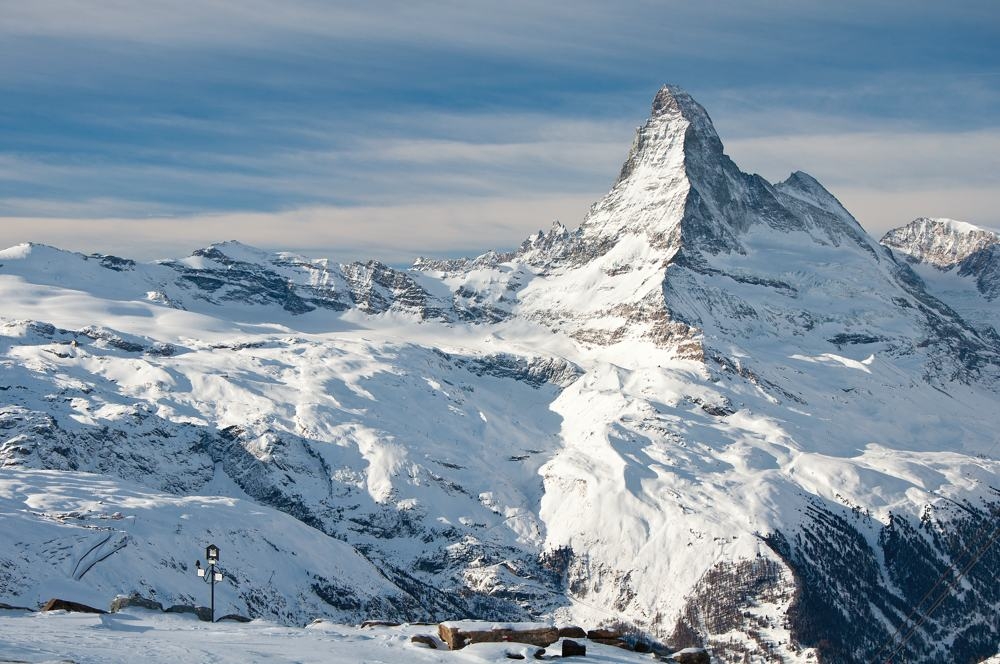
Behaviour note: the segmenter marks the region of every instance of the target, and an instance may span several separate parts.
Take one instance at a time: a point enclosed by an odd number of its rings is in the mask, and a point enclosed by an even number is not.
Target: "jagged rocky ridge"
[[[914,604],[964,551],[976,550],[996,513],[995,405],[999,338],[925,278],[922,268],[872,240],[829,192],[803,172],[775,185],[743,172],[728,158],[705,110],[679,88],[660,90],[612,189],[575,231],[558,224],[510,251],[465,260],[419,261],[408,271],[371,262],[340,265],[224,243],[155,265],[26,245],[0,252],[5,325],[1,334],[0,463],[19,488],[7,491],[3,519],[19,535],[0,551],[0,600],[30,601],[44,578],[63,578],[76,593],[142,592],[181,601],[195,597],[179,550],[212,536],[263,555],[248,512],[258,509],[301,544],[362,561],[348,569],[298,557],[275,541],[267,566],[243,556],[238,586],[223,591],[231,609],[297,622],[322,613],[338,619],[455,617],[520,618],[549,614],[589,622],[625,619],[677,644],[707,643],[723,661],[867,660],[892,639]],[[967,661],[996,651],[997,561],[991,551],[902,647],[910,658]],[[105,504],[118,503],[127,523],[158,518],[159,528],[105,531],[23,507],[47,499],[85,516],[108,510],[58,486],[84,486],[82,471],[106,478]],[[189,499],[226,512],[225,527],[184,519]],[[42,541],[55,542],[66,554],[52,560],[36,553]],[[157,507],[139,516],[135,492]],[[159,563],[147,552],[170,550]]]
[[[949,219],[918,218],[905,226],[890,231],[881,239],[881,244],[898,251],[914,262],[927,263],[945,271],[961,265],[975,254],[1000,244],[1000,237],[994,232],[967,223]]]
[[[963,317],[982,331],[995,335],[1000,328],[1000,309],[995,304],[1000,294],[1000,236],[995,232],[956,220],[919,218],[907,225],[888,232],[880,242],[912,266],[922,278],[929,291],[950,303]]]

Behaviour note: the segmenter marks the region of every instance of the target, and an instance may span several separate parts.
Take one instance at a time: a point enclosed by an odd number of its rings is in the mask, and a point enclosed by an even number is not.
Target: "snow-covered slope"
[[[345,621],[359,621],[388,607],[422,616],[420,604],[394,586],[348,544],[326,536],[290,516],[271,508],[231,497],[168,495],[102,475],[73,472],[7,470],[0,479],[0,524],[10,549],[19,553],[17,569],[5,568],[2,576],[7,595],[32,606],[54,597],[66,597],[106,609],[110,597],[135,593],[170,604],[204,605],[205,587],[190,583],[195,576],[194,560],[203,556],[190,545],[196,542],[224,541],[222,569],[229,582],[218,584],[216,596],[217,616],[250,612],[279,620],[298,621],[301,614],[332,614]],[[344,599],[340,607],[332,607],[321,595]],[[138,579],[132,575],[142,568],[157,571]],[[210,487],[224,490],[229,481],[222,479]],[[177,589],[190,585],[189,593],[177,593]]]
[[[1000,308],[995,304],[1000,295],[1000,234],[964,222],[947,219],[919,218],[907,225],[890,231],[880,241],[907,261],[924,281],[929,291],[947,302],[972,324],[981,329],[996,334],[1000,327]]]
[[[686,93],[670,85],[659,91],[612,190],[574,231],[558,224],[511,251],[449,261],[419,260],[410,271],[369,263],[339,265],[223,242],[184,259],[147,264],[26,244],[0,253],[0,372],[0,463],[13,484],[3,510],[31,533],[52,527],[50,512],[34,513],[29,494],[80,495],[93,473],[125,507],[146,491],[150,523],[171,523],[192,499],[233,525],[222,550],[248,548],[239,588],[271,588],[270,569],[258,567],[254,509],[299,542],[333,540],[330,556],[363,556],[357,578],[279,550],[267,566],[286,565],[287,577],[275,590],[287,612],[234,595],[234,609],[295,623],[317,616],[529,618],[545,614],[584,623],[628,620],[680,647],[705,642],[724,660],[807,661],[817,647],[828,661],[863,661],[897,645],[909,658],[968,658],[997,652],[1000,553],[988,547],[965,575],[963,594],[948,594],[913,634],[893,634],[942,573],[986,542],[1000,510],[995,405],[1000,389],[1000,337],[968,321],[959,305],[928,289],[907,262],[871,239],[831,193],[803,172],[775,185],[742,171],[728,158],[705,110]],[[115,585],[94,568],[72,587],[92,594],[154,590],[167,603],[190,599],[201,587],[168,562],[198,556],[204,534],[187,530],[146,540],[171,552],[156,564],[137,546],[113,552]],[[0,546],[0,568],[14,571],[0,589],[0,601],[37,601],[38,583],[12,584],[27,563],[12,543]],[[72,576],[73,556],[50,573]],[[287,528],[274,510],[295,518]]]

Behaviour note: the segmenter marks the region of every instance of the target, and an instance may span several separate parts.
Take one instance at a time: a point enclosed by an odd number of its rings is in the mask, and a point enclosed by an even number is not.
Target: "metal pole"
[[[211,614],[212,622],[215,623],[215,616],[214,618],[215,610],[214,592],[215,580],[215,565],[213,562],[210,567],[211,579]]]

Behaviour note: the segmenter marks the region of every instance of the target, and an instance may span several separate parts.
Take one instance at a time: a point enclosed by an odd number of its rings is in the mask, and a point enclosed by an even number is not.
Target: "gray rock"
[[[160,602],[159,602],[134,593],[125,597],[121,595],[114,598],[111,603],[109,609],[110,613],[116,613],[128,607],[139,607],[151,610],[161,611],[165,610]]]

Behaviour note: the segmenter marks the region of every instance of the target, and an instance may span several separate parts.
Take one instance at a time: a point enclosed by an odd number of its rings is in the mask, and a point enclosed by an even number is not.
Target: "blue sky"
[[[919,215],[949,216],[992,227],[1000,227],[1000,14],[994,1],[771,2],[387,2],[357,3],[245,0],[0,0],[0,245],[34,240],[76,250],[110,252],[143,258],[180,255],[210,242],[228,239],[341,259],[376,257],[398,263],[418,255],[455,255],[512,245],[557,218],[573,228],[611,183],[657,88],[664,82],[680,83],[707,107],[729,152],[742,168],[776,181],[797,168],[810,172],[836,194],[874,236]]]

